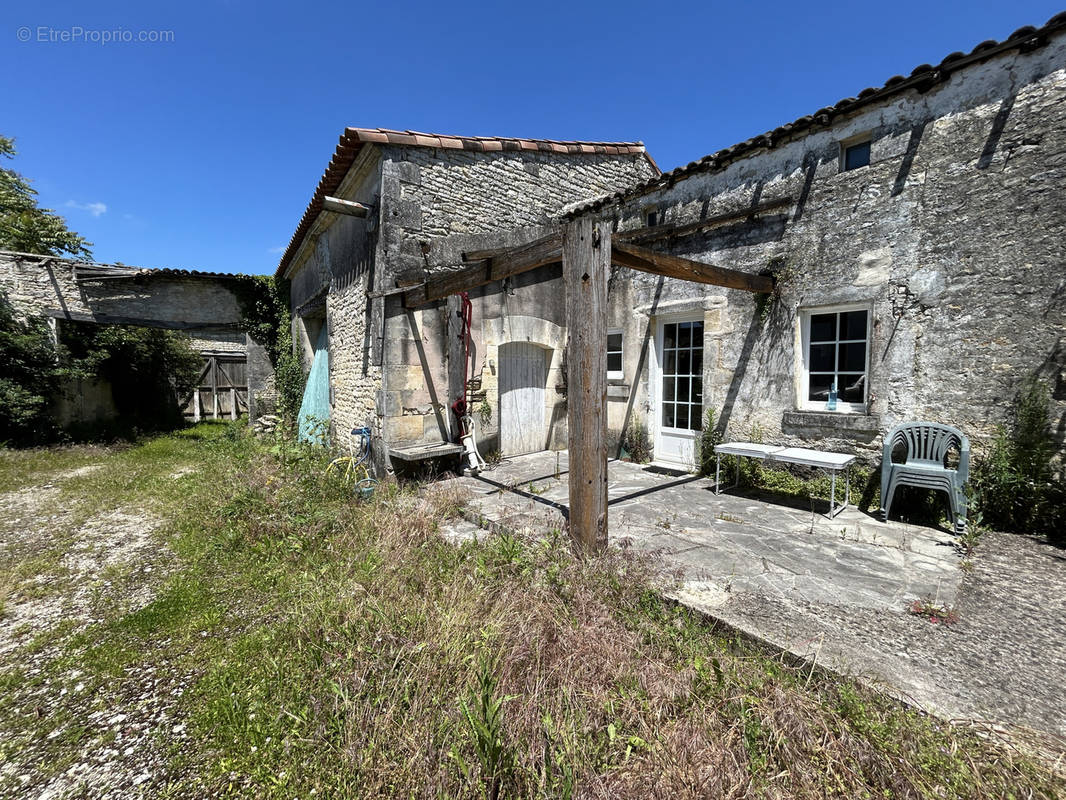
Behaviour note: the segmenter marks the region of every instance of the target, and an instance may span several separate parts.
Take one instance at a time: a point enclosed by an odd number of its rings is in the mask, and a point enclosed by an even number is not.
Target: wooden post
[[[199,385],[197,385],[193,393],[193,421],[197,423],[201,421],[201,389]]]
[[[606,548],[608,514],[607,499],[606,400],[607,279],[611,261],[611,226],[609,222],[598,222],[586,217],[567,223],[563,233],[562,256],[566,298],[566,315],[568,335],[567,379],[569,470],[569,529],[574,548],[579,555]]]
[[[211,358],[211,377],[212,409],[212,418],[216,420],[219,418],[218,380],[217,371],[217,359]]]
[[[236,420],[238,415],[237,409],[236,388],[231,387],[230,392],[230,420]]]

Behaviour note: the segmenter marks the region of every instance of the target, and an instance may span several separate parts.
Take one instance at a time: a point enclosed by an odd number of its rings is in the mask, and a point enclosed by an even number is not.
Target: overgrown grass
[[[69,642],[63,659],[105,682],[119,680],[128,664],[160,659],[198,677],[182,702],[193,736],[173,753],[174,795],[378,797],[1051,797],[1063,787],[1049,771],[1014,752],[901,707],[878,694],[792,666],[710,627],[699,616],[661,599],[653,587],[663,578],[654,562],[617,549],[585,562],[573,559],[565,534],[550,530],[533,539],[503,535],[454,547],[437,536],[437,524],[455,512],[460,497],[434,486],[421,493],[386,485],[370,503],[357,504],[322,476],[318,455],[286,446],[270,451],[231,429],[215,426],[163,437],[111,457],[115,469],[88,475],[69,491],[104,497],[108,503],[147,503],[173,520],[169,534],[180,561],[146,607],[92,627]],[[167,478],[193,458],[199,468],[194,480]]]

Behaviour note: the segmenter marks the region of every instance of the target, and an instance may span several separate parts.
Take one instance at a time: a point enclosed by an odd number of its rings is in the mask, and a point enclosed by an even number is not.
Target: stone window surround
[[[795,410],[802,412],[820,412],[831,415],[867,415],[869,406],[870,386],[870,359],[872,336],[873,304],[871,300],[840,304],[803,306],[796,309],[795,348],[795,363],[794,368],[796,400]],[[807,399],[808,392],[809,330],[811,315],[865,310],[867,314],[866,343],[865,390],[866,402],[859,404],[838,401],[836,411],[828,411],[825,402],[811,401]]]

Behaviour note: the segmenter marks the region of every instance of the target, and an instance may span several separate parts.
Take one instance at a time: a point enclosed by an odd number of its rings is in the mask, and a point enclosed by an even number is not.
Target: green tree
[[[46,255],[69,255],[77,257],[92,258],[91,243],[67,228],[65,220],[51,210],[37,207],[37,193],[26,178],[13,170],[0,167],[0,249]],[[0,157],[13,158],[16,152],[13,138],[0,136]]]

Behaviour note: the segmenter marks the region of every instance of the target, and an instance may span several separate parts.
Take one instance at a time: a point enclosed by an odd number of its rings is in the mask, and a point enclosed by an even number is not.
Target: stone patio
[[[942,717],[983,721],[1026,737],[1032,728],[1044,752],[1066,752],[1066,644],[1063,636],[1066,602],[1059,588],[1066,577],[1066,560],[1061,551],[1025,537],[988,533],[967,564],[950,532],[894,522],[884,523],[851,505],[832,520],[825,518],[826,499],[798,507],[787,497],[730,491],[715,496],[714,481],[613,460],[609,466],[609,538],[612,545],[627,545],[661,556],[681,579],[665,593],[683,603],[799,657],[870,683]],[[510,459],[480,476],[452,479],[468,494],[467,509],[481,528],[542,531],[564,526],[568,490],[567,453],[545,452]],[[926,599],[959,609],[960,622],[947,628],[906,612],[913,599]],[[478,527],[466,521],[445,532],[456,537],[476,535]]]

